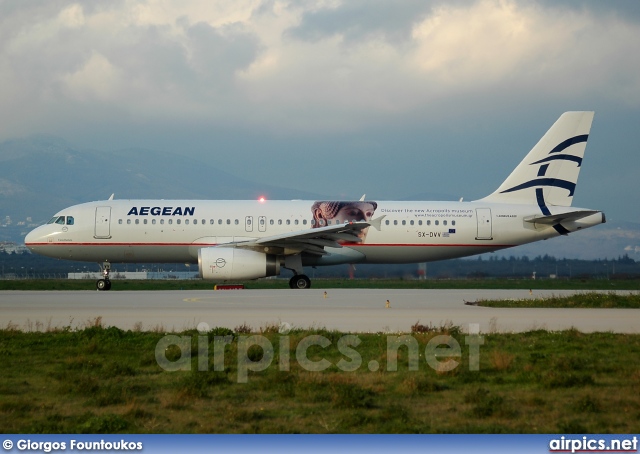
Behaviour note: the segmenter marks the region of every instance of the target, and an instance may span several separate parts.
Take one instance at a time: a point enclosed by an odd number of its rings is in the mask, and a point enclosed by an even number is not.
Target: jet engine
[[[199,274],[201,278],[207,280],[232,280],[255,279],[265,277],[278,275],[280,272],[280,264],[276,256],[250,250],[238,248],[220,247],[199,248],[198,255]]]

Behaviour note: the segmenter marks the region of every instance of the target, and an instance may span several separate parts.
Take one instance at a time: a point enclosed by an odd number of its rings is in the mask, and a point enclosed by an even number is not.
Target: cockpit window
[[[50,224],[69,225],[74,225],[74,218],[71,216],[55,216],[46,224]]]

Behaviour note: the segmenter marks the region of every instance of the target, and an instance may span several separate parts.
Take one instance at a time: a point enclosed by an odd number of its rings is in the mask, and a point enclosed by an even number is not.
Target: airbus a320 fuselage
[[[38,227],[26,236],[25,245],[35,253],[63,259],[97,262],[103,267],[105,277],[96,283],[99,290],[111,289],[109,271],[112,263],[198,263],[201,278],[222,281],[251,279],[279,275],[282,268],[292,270],[291,288],[310,288],[310,282],[302,267],[362,263],[381,264],[414,263],[456,258],[494,251],[570,233],[605,222],[605,215],[599,211],[571,207],[573,197],[594,112],[566,112],[558,120],[496,191],[483,199],[469,202],[347,201],[334,200],[300,201],[112,200],[84,203],[61,210],[45,225]]]

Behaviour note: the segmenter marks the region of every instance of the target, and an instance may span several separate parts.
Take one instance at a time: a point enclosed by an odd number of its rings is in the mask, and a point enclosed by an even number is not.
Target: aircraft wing
[[[590,216],[600,212],[593,210],[582,210],[554,215],[531,216],[524,219],[525,222],[535,223],[538,224],[553,225],[564,222],[570,221],[574,221]]]
[[[325,247],[339,248],[343,247],[339,242],[357,243],[362,241],[357,235],[363,230],[376,222],[359,221],[342,224],[302,230],[283,234],[270,236],[250,241],[231,243],[223,246],[228,246],[232,245],[236,247],[254,249],[275,248],[279,248],[283,249],[285,255],[300,253],[308,253],[316,255],[322,255],[326,254]]]

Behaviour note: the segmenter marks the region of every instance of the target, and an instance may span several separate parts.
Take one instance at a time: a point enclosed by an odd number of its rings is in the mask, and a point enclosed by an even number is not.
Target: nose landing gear
[[[104,262],[101,267],[104,278],[100,279],[96,282],[96,286],[97,290],[102,291],[107,291],[111,289],[111,283],[109,278],[110,270],[110,262]]]

